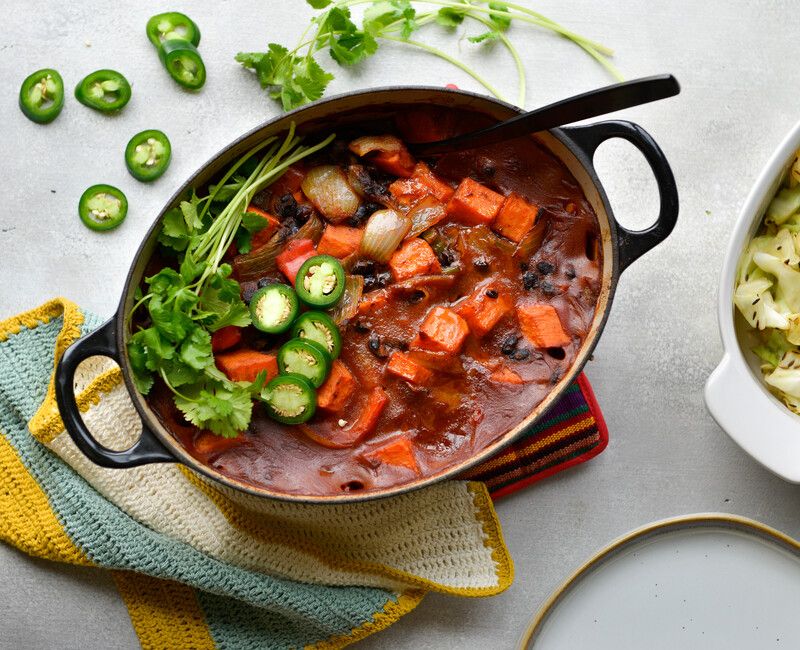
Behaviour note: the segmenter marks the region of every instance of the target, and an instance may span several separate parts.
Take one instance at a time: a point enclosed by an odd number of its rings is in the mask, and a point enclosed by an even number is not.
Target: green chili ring
[[[89,228],[96,231],[107,231],[115,228],[120,225],[127,215],[128,203],[126,196],[118,188],[105,184],[98,184],[90,187],[80,197],[78,209],[79,215],[83,223]]]
[[[294,290],[288,285],[275,283],[262,288],[255,292],[252,297],[249,305],[252,323],[260,331],[271,334],[279,334],[289,329],[296,317],[299,309],[299,303]]]
[[[75,90],[75,96],[78,101],[86,106],[104,113],[109,113],[121,110],[130,100],[132,93],[131,86],[125,77],[117,71],[106,69],[101,69],[91,73],[79,82]]]
[[[307,311],[300,316],[293,325],[292,332],[293,337],[318,343],[324,347],[332,359],[338,358],[341,351],[342,341],[339,329],[329,315],[320,311]]]
[[[172,39],[162,42],[159,48],[159,55],[164,66],[172,78],[183,87],[194,90],[201,88],[204,84],[206,79],[206,68],[198,51],[190,42],[179,39]]]
[[[169,140],[163,132],[158,130],[145,130],[133,136],[125,148],[125,161],[128,170],[133,177],[143,182],[153,181],[163,175],[169,165],[171,158],[171,145]]]
[[[64,102],[64,87],[63,80],[58,72],[53,69],[41,69],[28,76],[21,85],[19,96],[19,106],[24,115],[33,122],[44,124],[49,123],[56,119],[62,110]]]
[[[300,300],[311,307],[328,308],[336,304],[341,298],[345,289],[345,272],[339,260],[329,255],[318,255],[308,259],[301,267],[298,272],[295,283],[295,287]]]
[[[277,357],[278,366],[281,374],[295,374],[300,375],[307,379],[314,388],[318,388],[324,383],[330,369],[331,358],[322,346],[314,342],[301,339],[291,339],[278,350]]]
[[[147,22],[146,31],[148,38],[155,47],[159,47],[164,40],[185,40],[195,46],[199,45],[201,36],[200,31],[196,23],[185,14],[178,12],[167,12],[152,16]]]
[[[262,390],[260,398],[264,403],[269,416],[280,423],[289,424],[298,424],[308,421],[314,415],[316,408],[316,394],[314,389],[304,376],[292,374],[284,374],[274,378]]]

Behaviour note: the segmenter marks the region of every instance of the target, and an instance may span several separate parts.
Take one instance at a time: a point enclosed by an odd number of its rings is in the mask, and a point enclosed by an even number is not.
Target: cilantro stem
[[[382,34],[379,38],[395,42],[408,44],[422,49],[441,58],[462,70],[472,77],[499,99],[506,101],[502,93],[498,90],[477,72],[457,59],[438,49],[423,42],[395,37]]]
[[[511,55],[514,61],[517,72],[518,87],[517,106],[524,107],[526,100],[526,79],[524,65],[518,51],[505,34],[501,31],[496,29],[496,26],[484,18],[470,13],[470,17],[486,26],[489,30],[493,30],[497,32],[498,37]]]

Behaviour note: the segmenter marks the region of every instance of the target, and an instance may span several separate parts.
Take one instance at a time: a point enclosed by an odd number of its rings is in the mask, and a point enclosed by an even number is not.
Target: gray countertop
[[[607,419],[612,442],[599,458],[504,499],[496,505],[517,570],[514,585],[499,597],[469,600],[434,595],[390,629],[362,643],[363,647],[509,648],[519,637],[531,615],[552,589],[590,553],[630,529],[661,517],[699,511],[725,511],[752,517],[800,537],[800,492],[753,462],[712,422],[703,405],[702,386],[721,355],[715,316],[717,276],[732,225],[746,193],[771,152],[798,117],[796,30],[791,26],[794,4],[787,0],[769,3],[592,1],[525,0],[525,4],[617,50],[616,63],[628,78],[667,71],[677,75],[684,89],[680,97],[625,113],[658,139],[672,163],[681,194],[681,221],[668,241],[632,266],[622,278],[604,335],[587,370]],[[231,139],[279,111],[232,58],[237,50],[261,50],[268,41],[294,43],[311,12],[300,2],[183,1],[172,7],[189,13],[203,29],[202,50],[210,77],[201,94],[187,95],[168,80],[142,31],[148,17],[166,7],[156,3],[58,3],[6,0],[0,32],[0,176],[2,180],[0,319],[61,294],[98,313],[111,314],[139,240],[176,185]],[[134,648],[138,644],[122,603],[106,573],[38,561],[0,544],[0,648]],[[45,128],[23,118],[15,102],[23,76],[45,65],[59,68],[70,90],[83,74],[103,66],[122,70],[134,83],[134,98],[121,116],[106,118],[80,106],[69,96],[61,118]],[[532,27],[515,26],[512,30],[528,68],[528,107],[610,82],[608,75],[570,43]],[[602,145],[596,163],[621,222],[639,228],[651,222],[657,209],[656,187],[640,155],[624,142]],[[374,59],[358,69],[337,72],[330,92],[387,84],[453,82],[466,89],[478,88],[465,74],[418,51],[387,44]],[[161,128],[171,136],[175,159],[166,176],[150,186],[137,183],[128,176],[121,155],[129,136],[143,128]],[[118,184],[132,203],[128,219],[118,231],[103,236],[87,231],[76,218],[76,201],[85,187],[96,182]],[[499,47],[482,58],[469,55],[475,46],[448,36],[440,47],[461,51],[513,97],[515,93],[513,67]]]

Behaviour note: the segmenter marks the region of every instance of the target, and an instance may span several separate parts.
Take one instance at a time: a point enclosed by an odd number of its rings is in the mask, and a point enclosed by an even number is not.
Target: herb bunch
[[[193,190],[190,197],[165,215],[158,241],[165,252],[176,256],[176,268],[166,267],[144,281],[148,293],[137,290],[136,303],[129,313],[129,324],[137,310],[146,309],[148,317],[139,319],[148,326],[140,326],[130,337],[127,347],[137,389],[147,395],[158,376],[174,394],[175,403],[190,423],[224,437],[234,437],[249,425],[252,412],[252,398],[263,388],[264,376],[253,382],[233,382],[215,367],[211,344],[211,333],[226,326],[245,327],[251,323],[248,307],[242,302],[239,283],[231,277],[232,267],[222,261],[230,245],[236,240],[242,253],[249,249],[250,237],[263,226],[264,220],[246,210],[254,195],[281,176],[286,168],[329,144],[334,135],[313,146],[302,146],[292,124],[284,140],[272,137],[257,145],[230,167],[218,183],[209,187],[209,193],[201,198]]]
[[[327,48],[332,59],[341,66],[352,66],[375,54],[381,40],[402,43],[422,49],[451,63],[471,76],[495,96],[503,100],[501,92],[475,70],[445,52],[426,43],[411,39],[412,35],[426,25],[432,23],[454,30],[468,19],[481,25],[486,30],[467,39],[475,44],[500,42],[512,56],[517,70],[518,87],[517,104],[524,107],[526,94],[524,66],[517,50],[506,33],[512,22],[526,23],[552,31],[575,43],[619,81],[623,77],[609,60],[612,50],[571,31],[539,13],[514,3],[479,0],[307,0],[308,4],[322,12],[315,16],[295,47],[291,49],[276,43],[269,43],[266,52],[239,52],[235,60],[255,73],[262,87],[268,90],[271,97],[281,102],[285,111],[321,98],[334,75],[321,67],[314,55]],[[359,27],[353,20],[350,8],[357,5],[367,5]],[[439,9],[420,11],[418,5],[433,5]]]

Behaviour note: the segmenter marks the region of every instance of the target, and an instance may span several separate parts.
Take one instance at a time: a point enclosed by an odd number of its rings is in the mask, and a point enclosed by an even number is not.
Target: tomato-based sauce
[[[288,195],[307,212],[316,208],[299,187],[305,174],[316,166],[337,165],[353,179],[353,165],[360,167],[361,181],[375,184],[360,197],[360,214],[334,224],[354,229],[340,231],[330,250],[349,252],[347,238],[358,237],[370,212],[390,206],[405,215],[424,200],[436,209],[447,209],[443,218],[414,238],[421,242],[408,248],[407,260],[398,254],[385,264],[355,253],[341,258],[349,273],[365,278],[359,309],[341,328],[340,374],[351,376],[330,402],[343,399],[334,412],[320,407],[312,419],[303,425],[282,425],[269,418],[263,404],[256,401],[250,426],[237,438],[223,444],[184,421],[163,384],[157,384],[147,401],[191,455],[229,477],[280,493],[326,495],[382,489],[437,474],[474,456],[522,421],[569,371],[590,331],[601,286],[602,257],[598,221],[578,183],[562,163],[533,138],[527,137],[480,149],[424,161],[434,180],[423,190],[394,182],[405,177],[389,171],[395,163],[379,163],[373,152],[360,157],[346,148],[354,137],[388,133],[351,130],[326,149],[253,201],[275,214]],[[394,133],[407,141],[451,135],[476,127],[485,117],[448,110],[446,124],[438,108],[411,119],[407,113],[396,121]],[[273,353],[289,336],[271,336],[247,327],[237,346]],[[287,282],[277,270],[260,280],[241,280],[244,299],[269,281]],[[413,189],[410,197],[401,194],[404,187]]]

